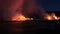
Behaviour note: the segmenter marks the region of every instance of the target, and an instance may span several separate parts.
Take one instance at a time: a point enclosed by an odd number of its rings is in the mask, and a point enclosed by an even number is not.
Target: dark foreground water
[[[32,20],[28,21],[22,21],[24,22],[18,21],[2,21],[0,22],[1,24],[0,23],[1,28],[0,32],[3,34],[3,33],[6,34],[33,34],[44,33],[51,32],[49,33],[53,32],[57,32],[60,28],[60,20],[52,20],[50,21],[46,20],[40,21],[42,20]]]

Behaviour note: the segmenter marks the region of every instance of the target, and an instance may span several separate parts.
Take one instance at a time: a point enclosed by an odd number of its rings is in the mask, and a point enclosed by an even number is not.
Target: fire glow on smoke
[[[35,20],[33,18],[29,18],[24,16],[23,14],[19,13],[16,14],[16,15],[12,17],[12,21],[22,21],[31,20]],[[46,13],[44,19],[47,20],[60,20],[60,17],[57,17],[55,14],[55,13],[50,14]]]
[[[33,18],[26,18],[23,14],[19,13],[21,14],[17,13],[16,15],[12,17],[12,21],[24,21],[29,20],[33,20]]]
[[[47,20],[60,20],[60,17],[57,17],[55,13],[50,14],[46,13],[44,18]]]

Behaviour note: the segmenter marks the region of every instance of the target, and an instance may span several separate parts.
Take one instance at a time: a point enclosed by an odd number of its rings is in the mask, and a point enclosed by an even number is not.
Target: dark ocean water
[[[59,30],[60,28],[60,21],[58,20],[59,21],[55,20],[51,21],[53,20],[50,21],[46,20],[40,21],[42,20],[33,20],[31,21],[26,21],[22,22],[18,21],[5,21],[1,22],[1,32],[11,34],[26,34],[24,33],[33,34],[37,33],[35,34],[42,32],[55,32]]]

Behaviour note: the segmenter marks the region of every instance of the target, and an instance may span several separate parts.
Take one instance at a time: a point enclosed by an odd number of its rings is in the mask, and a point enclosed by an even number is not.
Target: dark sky
[[[45,10],[52,11],[60,11],[60,0],[41,0],[41,1],[42,4],[45,9]],[[40,1],[40,0],[39,0],[39,1]]]
[[[60,11],[60,0],[38,0],[39,2],[37,3],[40,3],[41,2],[43,6],[45,9],[45,10],[50,11]],[[9,3],[8,1],[7,5]],[[7,0],[5,0],[5,1],[6,1]]]

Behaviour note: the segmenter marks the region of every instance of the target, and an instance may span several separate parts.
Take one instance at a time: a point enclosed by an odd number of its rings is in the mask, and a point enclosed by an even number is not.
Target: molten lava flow
[[[57,16],[56,17],[55,13],[50,14],[52,15],[52,16],[55,20],[59,20]]]
[[[29,20],[33,20],[33,18],[27,18],[23,15],[18,13],[16,15],[12,17],[12,20],[15,21],[22,21]]]
[[[60,20],[60,17],[58,17],[54,14],[56,13],[52,13],[51,15],[47,13],[45,15],[45,19],[50,20]]]
[[[50,15],[46,13],[44,18],[48,20],[53,20],[53,19]]]

